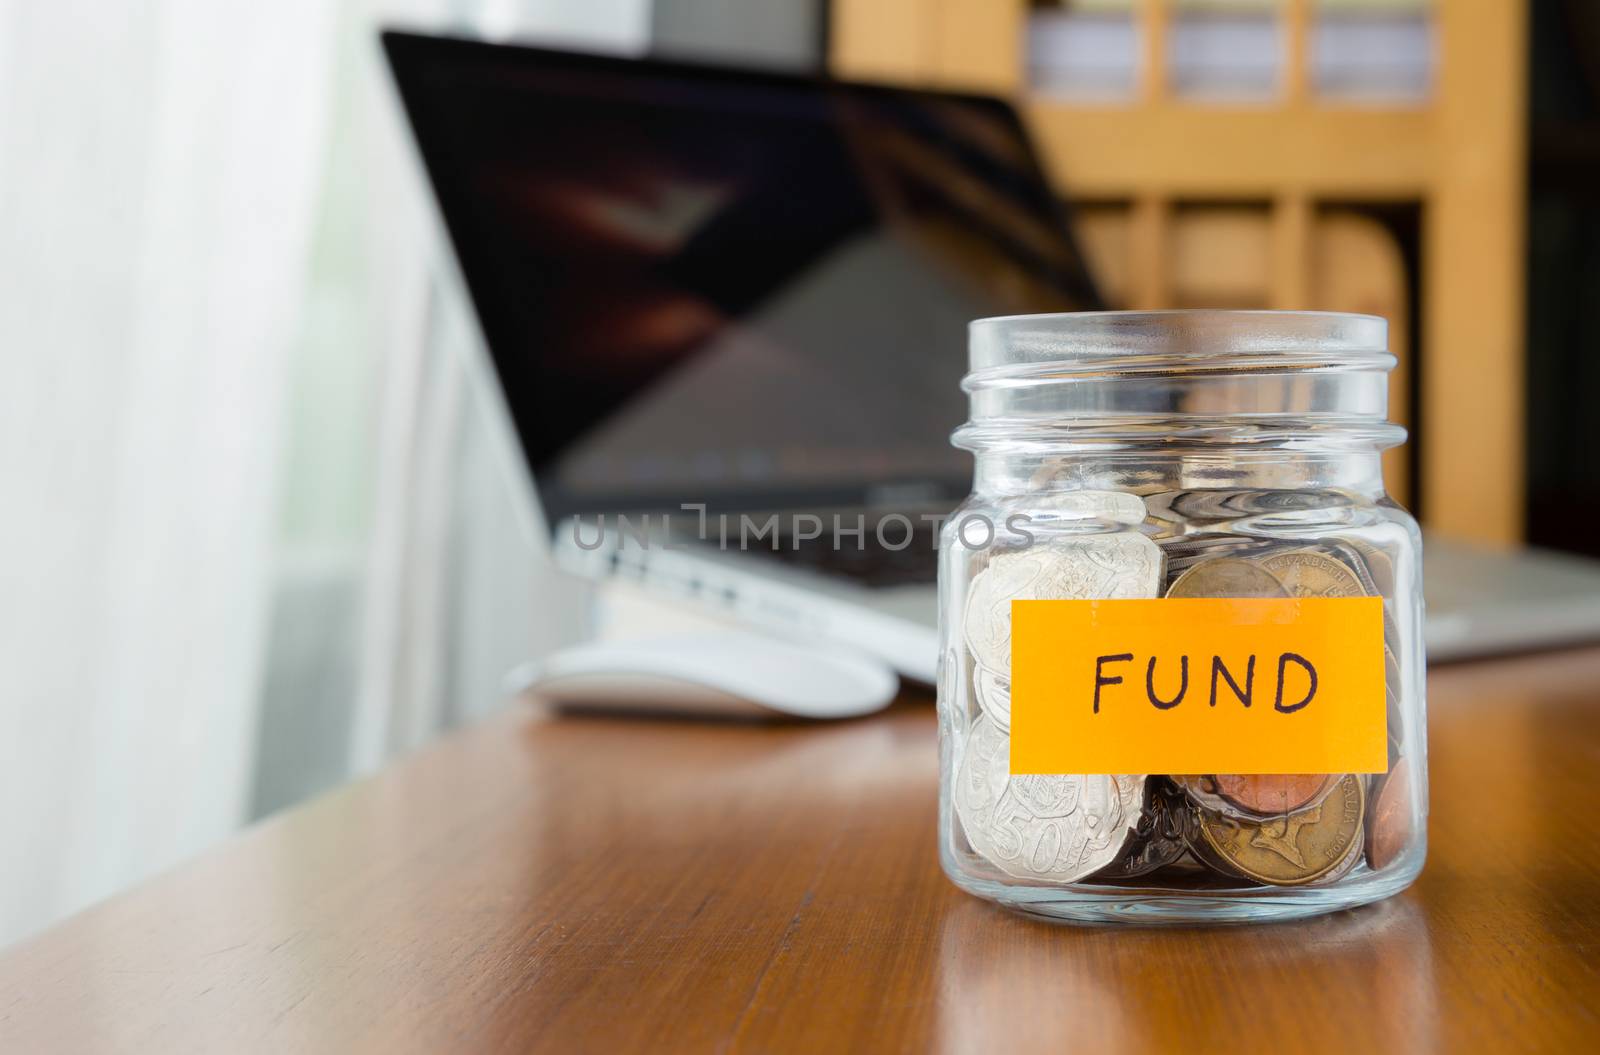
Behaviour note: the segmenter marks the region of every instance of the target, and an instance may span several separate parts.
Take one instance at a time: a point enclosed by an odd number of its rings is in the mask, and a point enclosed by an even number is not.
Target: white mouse
[[[620,710],[721,716],[843,718],[865,715],[885,708],[898,692],[898,678],[886,664],[833,646],[806,646],[735,631],[716,634],[592,643],[573,647],[519,668],[508,677],[512,690],[530,692],[563,709]]]

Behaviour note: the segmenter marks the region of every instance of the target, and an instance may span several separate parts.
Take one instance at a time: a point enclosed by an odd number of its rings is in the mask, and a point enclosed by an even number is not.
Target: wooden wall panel
[[[1024,59],[1022,49],[1027,5],[1021,0],[939,0],[942,10],[934,42],[936,80],[941,86],[1003,94],[1014,93],[1022,87]]]
[[[1523,311],[1526,12],[1521,4],[1498,0],[1450,0],[1438,6],[1440,49],[1436,180],[1424,208],[1424,304],[1426,341],[1422,421],[1428,433],[1422,468],[1423,508],[1429,528],[1458,537],[1508,543],[1522,538],[1524,509],[1524,405],[1525,367]]]
[[[830,68],[837,76],[873,81],[919,84],[928,80],[933,59],[933,42],[938,31],[938,0],[832,0],[830,29]]]

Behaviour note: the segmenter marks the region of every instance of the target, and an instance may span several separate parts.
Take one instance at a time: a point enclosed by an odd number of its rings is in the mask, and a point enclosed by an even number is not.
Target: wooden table
[[[964,895],[945,880],[936,862],[934,720],[927,700],[911,700],[878,718],[827,726],[739,727],[596,719],[547,720],[519,708],[358,784],[265,823],[178,871],[91,910],[0,957],[0,1051],[71,1051],[746,1050],[1162,1051],[1593,1050],[1600,1035],[1600,649],[1441,669],[1431,677],[1433,850],[1417,886],[1387,903],[1308,922],[1235,929],[1080,929],[1033,922]]]

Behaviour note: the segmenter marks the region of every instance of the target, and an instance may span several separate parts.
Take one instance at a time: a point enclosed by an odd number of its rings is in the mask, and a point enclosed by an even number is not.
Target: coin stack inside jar
[[[1164,883],[1307,885],[1333,882],[1360,868],[1380,870],[1394,862],[1411,842],[1410,760],[1402,754],[1400,636],[1386,600],[1384,625],[1389,757],[1388,774],[1276,775],[1220,774],[1011,776],[1010,771],[1010,603],[1020,599],[1326,597],[1393,596],[1393,570],[1382,547],[1354,532],[1291,542],[1233,530],[1207,531],[1204,526],[1270,507],[1272,493],[1180,492],[1142,498],[1121,492],[1075,492],[1074,502],[1092,504],[1097,530],[1092,534],[1042,534],[1027,548],[992,550],[974,558],[961,621],[969,692],[977,704],[953,731],[956,775],[952,797],[961,833],[974,854],[1013,881],[1047,884],[1113,881],[1161,873]]]

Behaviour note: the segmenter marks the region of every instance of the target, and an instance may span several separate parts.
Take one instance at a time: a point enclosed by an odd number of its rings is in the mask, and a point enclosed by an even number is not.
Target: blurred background
[[[0,384],[0,653],[8,681],[0,700],[0,944],[167,867],[245,824],[365,772],[504,702],[505,671],[586,633],[591,590],[553,571],[507,476],[494,408],[469,381],[475,324],[446,274],[438,223],[377,45],[377,28],[394,26],[993,93],[1015,100],[1074,215],[1096,282],[1118,307],[1310,307],[1385,315],[1399,359],[1390,406],[1414,438],[1388,457],[1390,489],[1436,534],[1505,547],[1524,542],[1600,557],[1600,418],[1589,407],[1600,383],[1600,12],[1585,0],[532,0],[155,0],[0,4]]]

